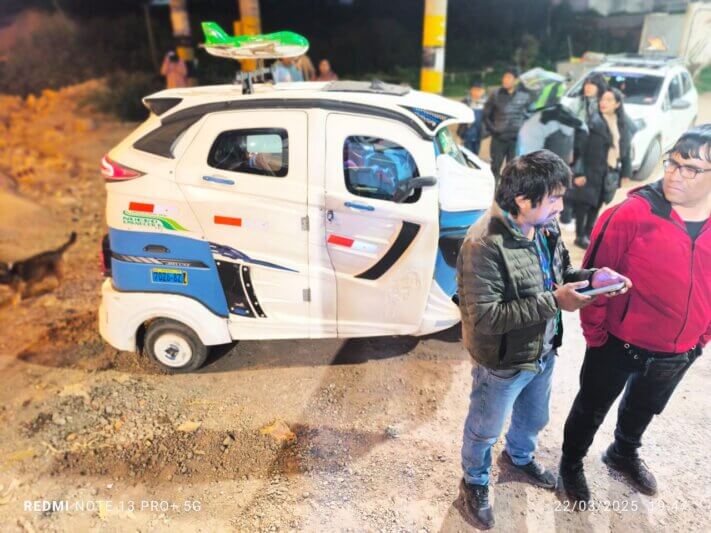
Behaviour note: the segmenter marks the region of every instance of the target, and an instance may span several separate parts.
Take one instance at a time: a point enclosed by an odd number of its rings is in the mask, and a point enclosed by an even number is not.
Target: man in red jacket
[[[643,435],[654,415],[661,413],[676,387],[711,337],[711,123],[686,131],[667,155],[663,179],[632,191],[624,202],[607,210],[597,223],[585,259],[585,267],[605,265],[630,278],[634,285],[627,295],[616,298],[599,298],[580,312],[587,347],[580,377],[580,388],[566,421],[559,482],[570,499],[583,509],[591,499],[583,468],[583,460],[603,419],[619,394],[625,389],[619,408],[614,440],[603,456],[604,463],[627,477],[640,492],[653,496],[657,490],[656,480],[637,453]]]

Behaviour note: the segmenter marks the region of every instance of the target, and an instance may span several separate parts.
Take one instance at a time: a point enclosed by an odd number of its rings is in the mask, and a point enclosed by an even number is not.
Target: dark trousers
[[[465,139],[463,143],[463,145],[473,153],[478,156],[480,149],[480,138],[476,137],[478,138],[469,139]]]
[[[661,413],[679,382],[698,355],[697,351],[693,350],[687,354],[660,356],[650,359],[622,341],[610,336],[606,344],[597,348],[587,348],[580,376],[580,389],[575,399],[564,428],[563,455],[572,461],[582,459],[586,454],[598,429],[614,401],[624,389],[624,394],[619,406],[617,424],[615,431],[615,448],[618,453],[632,456],[641,445],[641,437],[654,416]]]
[[[490,148],[491,164],[491,169],[498,183],[502,166],[505,160],[507,163],[515,157],[516,139],[506,140],[508,139],[501,139],[492,135]]]
[[[599,213],[601,206],[594,206],[581,202],[575,202],[573,208],[575,213],[576,229],[576,235],[579,239],[584,236],[590,237]]]
[[[572,222],[574,214],[575,203],[570,199],[563,197],[563,210],[560,216],[560,221],[563,225]]]

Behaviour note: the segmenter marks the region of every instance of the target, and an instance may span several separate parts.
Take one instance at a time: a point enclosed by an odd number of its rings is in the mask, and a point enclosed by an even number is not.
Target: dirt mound
[[[65,240],[71,229],[91,238],[103,230],[102,210],[104,205],[103,180],[99,171],[99,163],[102,156],[133,128],[136,124],[121,124],[110,118],[96,113],[87,103],[93,94],[102,91],[104,81],[95,80],[57,90],[46,90],[38,97],[31,95],[26,98],[0,94],[0,261],[16,261],[54,247]]]
[[[60,318],[52,322],[49,328],[27,348],[18,354],[18,358],[29,363],[45,366],[95,371],[113,369],[141,373],[162,373],[162,371],[138,354],[130,352],[122,352],[110,346],[102,339],[98,330],[96,311],[90,311]]]
[[[25,185],[40,194],[50,192],[69,176],[75,176],[81,173],[83,163],[78,158],[66,154],[66,137],[91,132],[97,128],[96,120],[90,117],[86,109],[88,98],[102,88],[104,82],[93,80],[81,84],[65,88],[58,91],[46,90],[38,97],[31,95],[24,99],[17,96],[0,95],[0,159],[3,173],[11,175],[20,185]]]
[[[158,391],[146,381],[122,374],[117,377],[90,387],[84,382],[66,386],[56,397],[45,402],[37,415],[23,426],[25,436],[42,444],[56,456],[51,471],[54,475],[66,471],[84,475],[108,475],[115,479],[138,478],[148,482],[171,480],[175,476],[186,476],[197,479],[223,479],[245,476],[267,476],[272,468],[273,457],[284,449],[292,448],[287,455],[295,458],[302,449],[289,446],[246,426],[227,430],[216,430],[203,426],[201,421],[187,420],[184,414],[192,399],[178,391],[170,395]],[[294,465],[299,462],[292,459],[289,464]]]
[[[340,471],[346,457],[359,456],[387,437],[382,434],[354,434],[321,428],[310,428],[300,425],[294,427],[297,438],[293,444],[281,443],[251,429],[217,430],[201,427],[193,433],[181,432],[165,418],[155,420],[149,425],[154,430],[131,442],[116,442],[109,444],[107,439],[102,443],[86,441],[59,454],[52,469],[53,474],[67,471],[84,475],[103,475],[116,480],[137,477],[145,482],[164,482],[182,476],[194,482],[244,478],[267,478],[277,474],[300,474],[311,471],[332,472]],[[45,415],[42,419],[41,430],[48,427]],[[340,447],[331,447],[339,443]]]
[[[57,395],[44,401],[36,415],[22,425],[24,437],[34,442],[36,448],[44,447],[55,456],[49,471],[53,474],[70,473],[81,475],[106,476],[116,480],[136,478],[148,483],[162,483],[181,477],[195,481],[247,478],[267,478],[277,474],[291,475],[307,472],[338,472],[355,458],[363,456],[390,437],[386,433],[337,429],[324,426],[312,427],[302,424],[289,424],[281,419],[258,430],[246,419],[238,425],[216,427],[209,408],[200,414],[194,410],[195,397],[177,388],[169,394],[155,387],[148,379],[120,374],[92,386],[83,381],[65,386]],[[281,426],[292,436],[287,439],[268,429]],[[198,417],[189,421],[186,416]]]

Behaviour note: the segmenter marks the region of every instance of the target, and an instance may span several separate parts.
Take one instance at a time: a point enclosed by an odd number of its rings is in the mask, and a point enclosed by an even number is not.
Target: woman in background
[[[598,73],[593,73],[585,79],[582,90],[581,103],[577,113],[578,118],[586,123],[586,129],[589,129],[589,125],[591,118],[595,115],[599,114],[599,100],[601,96],[608,88],[607,83],[602,75]],[[575,211],[575,203],[572,197],[573,195],[570,189],[564,197],[564,208],[559,220],[563,226],[571,225]],[[584,143],[585,135],[576,136],[576,147],[580,146],[580,142]],[[574,174],[577,166],[573,166]],[[576,164],[578,160],[576,150]]]
[[[588,135],[575,170],[571,195],[574,204],[576,223],[576,234],[575,245],[586,249],[590,243],[590,236],[602,204],[610,202],[622,179],[628,178],[631,173],[631,139],[634,132],[634,126],[624,110],[622,93],[614,88],[608,88],[601,95],[599,102],[599,113],[591,113],[588,125]]]

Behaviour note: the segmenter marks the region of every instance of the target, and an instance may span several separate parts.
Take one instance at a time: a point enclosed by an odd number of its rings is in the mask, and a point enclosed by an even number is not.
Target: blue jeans
[[[472,370],[473,382],[469,412],[465,423],[462,450],[462,465],[465,481],[470,484],[488,485],[491,466],[491,449],[498,439],[507,418],[512,412],[510,428],[506,435],[506,450],[516,466],[531,462],[536,446],[538,433],[544,428],[549,419],[549,403],[551,391],[553,369],[555,364],[555,350],[538,359],[538,372],[522,370],[491,370],[476,363]]]

